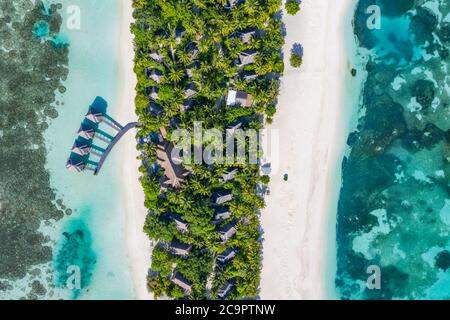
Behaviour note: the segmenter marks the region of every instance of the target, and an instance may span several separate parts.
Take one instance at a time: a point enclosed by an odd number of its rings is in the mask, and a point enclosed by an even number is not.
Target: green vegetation
[[[287,13],[291,15],[295,15],[299,10],[300,12],[300,5],[298,1],[296,0],[287,0],[285,4],[285,6]]]
[[[141,125],[138,135],[142,164],[140,170],[142,174],[141,181],[146,195],[145,204],[149,211],[144,230],[149,237],[158,243],[153,253],[151,271],[148,280],[148,287],[157,297],[166,295],[173,298],[214,299],[227,281],[234,285],[226,298],[235,299],[257,296],[260,278],[261,250],[258,211],[265,206],[263,199],[256,191],[257,187],[269,183],[268,177],[260,175],[258,165],[251,164],[221,165],[192,164],[184,166],[191,172],[179,187],[160,188],[160,179],[164,174],[164,169],[154,165],[157,159],[154,138],[163,126],[169,133],[176,127],[192,131],[194,121],[203,121],[203,129],[218,128],[222,130],[239,120],[246,129],[262,129],[264,116],[271,120],[276,111],[275,104],[279,87],[278,74],[283,72],[284,67],[280,54],[284,41],[280,30],[281,24],[276,14],[281,5],[280,0],[252,0],[242,1],[231,8],[224,6],[224,0],[135,0],[133,5],[135,21],[132,28],[135,38],[135,71],[138,77],[136,104],[136,109]],[[224,98],[231,87],[249,94],[253,97],[253,104],[250,108],[225,106]],[[232,216],[222,221],[214,221],[218,207],[211,199],[220,189],[232,192],[233,198],[225,203]],[[181,257],[170,252],[167,244],[173,241],[191,245],[192,249],[187,256]],[[244,50],[256,50],[258,55],[253,63],[239,67],[235,61]],[[221,241],[218,229],[235,220],[237,233],[225,242]],[[192,286],[192,290],[186,292],[170,281],[175,271],[185,278]],[[230,248],[235,249],[237,253],[231,260],[221,264],[216,262],[217,255]],[[184,89],[193,85],[198,93],[188,99],[194,102],[187,110],[180,107],[187,102]],[[181,232],[177,227],[173,214],[188,224],[188,230]],[[239,169],[232,179],[223,182],[222,176],[232,168]],[[158,79],[147,76],[149,68],[162,76]],[[157,98],[149,99],[149,90],[157,91]],[[253,74],[256,78],[246,79],[243,74]],[[246,32],[252,35],[247,39],[241,35]]]
[[[290,64],[291,66],[296,68],[300,68],[303,62],[303,60],[302,55],[294,52],[292,52],[291,55],[290,60]]]

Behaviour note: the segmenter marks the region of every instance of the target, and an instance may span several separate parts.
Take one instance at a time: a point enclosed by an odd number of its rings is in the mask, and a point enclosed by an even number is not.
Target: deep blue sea
[[[354,16],[354,31],[358,46],[356,54],[359,63],[355,68],[357,72],[368,72],[361,92],[354,92],[361,97],[358,104],[353,107],[359,118],[347,141],[349,149],[342,164],[343,174],[337,217],[337,272],[335,282],[339,297],[346,299],[450,299],[450,69],[450,2],[446,0],[426,0],[422,1],[406,0],[359,0]],[[367,21],[371,14],[366,9],[375,4],[380,10],[381,25],[379,29],[368,28]],[[380,287],[368,289],[367,280],[374,273],[367,270],[370,265],[380,269]]]

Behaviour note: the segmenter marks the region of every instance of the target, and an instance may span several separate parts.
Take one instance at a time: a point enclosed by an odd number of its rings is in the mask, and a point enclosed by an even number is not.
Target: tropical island
[[[258,130],[272,121],[279,89],[279,77],[285,69],[280,51],[284,43],[279,12],[281,5],[280,0],[235,0],[223,1],[137,0],[133,2],[135,21],[131,28],[135,38],[135,72],[138,78],[136,89],[136,112],[139,118],[138,137],[141,165],[141,181],[145,194],[145,205],[149,210],[144,229],[146,233],[155,243],[148,280],[148,287],[156,297],[167,296],[173,298],[208,299],[232,299],[258,297],[262,251],[259,212],[264,206],[263,194],[270,177],[261,174],[259,164],[185,164],[174,161],[171,152],[175,146],[170,139],[171,133],[178,128],[191,130],[197,121],[202,121],[204,129],[215,128],[223,130],[237,128]]]

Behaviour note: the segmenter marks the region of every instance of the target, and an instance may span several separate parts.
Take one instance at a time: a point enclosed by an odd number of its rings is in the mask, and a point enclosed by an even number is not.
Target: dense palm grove
[[[223,130],[238,121],[245,128],[261,129],[264,121],[270,122],[274,114],[279,82],[278,77],[284,71],[280,52],[284,41],[281,31],[280,0],[250,0],[240,1],[210,0],[134,0],[135,22],[132,27],[135,38],[135,71],[138,77],[136,109],[141,125],[138,136],[142,160],[141,181],[146,194],[145,204],[149,212],[144,230],[156,242],[147,284],[156,297],[167,296],[174,298],[207,299],[225,298],[234,299],[257,296],[260,278],[261,248],[258,211],[265,206],[260,191],[268,181],[268,176],[261,176],[257,164],[233,165],[237,173],[229,180],[221,178],[231,169],[229,165],[188,164],[189,176],[177,187],[161,188],[161,177],[165,173],[157,163],[155,138],[163,126],[169,134],[178,127],[192,131],[194,121],[203,121],[203,129],[216,128]],[[226,106],[225,98],[230,87],[253,95],[253,107]],[[212,199],[218,191],[231,192],[233,198],[225,203],[232,216],[217,223],[214,218],[218,208]],[[255,62],[240,67],[235,60],[246,50],[257,51]],[[235,223],[236,233],[226,241],[220,241],[219,229],[230,223]],[[168,244],[174,242],[189,245],[189,254],[181,255],[170,250]],[[225,263],[217,263],[217,256],[233,249],[235,255]],[[188,290],[172,281],[176,272],[190,286]],[[253,30],[249,40],[235,35],[243,30]],[[189,227],[181,233],[175,219],[174,215]],[[194,95],[187,100],[186,88],[194,88]],[[226,295],[220,293],[228,283]]]

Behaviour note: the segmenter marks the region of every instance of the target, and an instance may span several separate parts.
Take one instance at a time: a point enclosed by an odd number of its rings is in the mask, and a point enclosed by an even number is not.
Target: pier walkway
[[[124,135],[131,129],[139,126],[139,123],[135,122],[133,122],[124,126],[117,134],[108,145],[108,146],[102,155],[95,170],[94,171],[94,175],[98,175],[106,159],[111,151],[117,143],[122,137]]]

